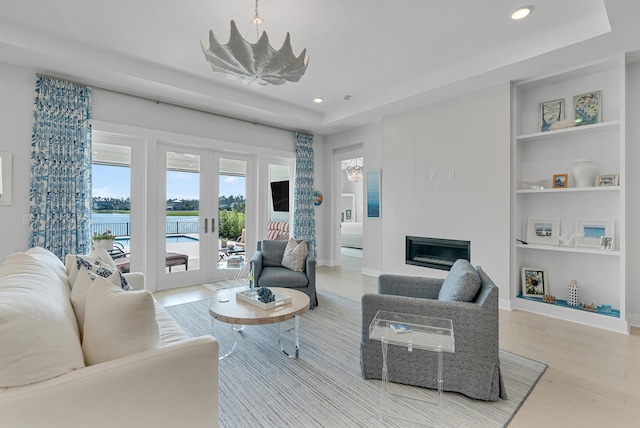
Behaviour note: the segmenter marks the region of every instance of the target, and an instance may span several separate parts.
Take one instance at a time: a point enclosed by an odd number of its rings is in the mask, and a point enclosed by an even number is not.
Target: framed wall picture
[[[542,299],[545,294],[549,294],[547,283],[547,274],[546,269],[526,267],[521,268],[522,294],[525,296],[534,297]]]
[[[557,218],[547,218],[529,217],[527,225],[527,241],[531,244],[540,244],[557,245],[559,241],[559,224],[560,220]]]
[[[602,175],[597,175],[596,178],[596,186],[618,186],[619,184],[619,174],[604,174]]]
[[[584,220],[580,219],[576,221],[576,232],[580,235],[576,239],[576,246],[585,247],[599,248],[602,236],[613,237],[614,235],[614,220]]]
[[[602,91],[594,91],[587,93],[574,96],[573,102],[574,114],[574,119],[576,126],[580,126],[601,123],[602,97]]]
[[[553,177],[553,188],[567,188],[568,186],[568,174],[554,174]]]
[[[12,205],[12,154],[7,152],[0,152],[0,205]]]
[[[367,207],[367,217],[372,218],[381,218],[381,170],[377,169],[378,170],[372,170],[366,171],[366,185]]]
[[[614,246],[613,237],[611,236],[602,236],[600,239],[600,244],[599,249],[605,251],[612,251]]]
[[[540,131],[542,132],[549,131],[554,123],[564,120],[565,112],[565,103],[564,99],[557,99],[559,100],[548,101],[540,103]]]
[[[348,209],[348,210],[345,211],[345,220],[347,221],[351,221],[352,219],[352,211]]]

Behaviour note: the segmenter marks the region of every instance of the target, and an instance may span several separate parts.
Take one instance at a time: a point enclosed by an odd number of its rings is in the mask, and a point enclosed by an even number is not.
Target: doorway
[[[159,167],[162,177],[158,182],[158,205],[159,218],[157,223],[155,261],[158,274],[158,289],[164,289],[222,280],[225,276],[220,261],[229,256],[228,241],[240,243],[247,220],[247,175],[249,159],[240,156],[224,154],[208,150],[161,144],[158,151]],[[234,254],[246,258],[246,251],[235,250]],[[226,245],[222,246],[223,239]]]
[[[335,154],[335,162],[337,174],[335,178],[337,193],[333,223],[337,225],[335,253],[338,261],[337,265],[353,264],[360,266],[357,270],[361,270],[362,259],[364,250],[363,240],[364,224],[364,159],[362,155],[362,150],[352,150]]]

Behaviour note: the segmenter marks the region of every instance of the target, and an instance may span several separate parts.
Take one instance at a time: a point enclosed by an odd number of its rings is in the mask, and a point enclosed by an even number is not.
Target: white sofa
[[[0,427],[120,427],[218,427],[218,341],[210,336],[190,338],[144,288],[144,277],[133,272],[124,276],[134,291],[124,291],[125,285],[115,273],[107,279],[75,267],[75,256],[67,256],[67,267],[54,255],[42,248],[32,248],[25,252],[11,254],[0,267]],[[111,260],[103,249],[88,255],[97,259],[96,266]]]

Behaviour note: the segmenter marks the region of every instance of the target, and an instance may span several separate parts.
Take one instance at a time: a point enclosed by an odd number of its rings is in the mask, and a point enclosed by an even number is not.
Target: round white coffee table
[[[218,290],[214,295],[209,307],[209,312],[212,317],[212,329],[214,319],[232,325],[236,331],[242,330],[237,326],[254,325],[260,325],[278,323],[278,342],[283,353],[290,357],[298,359],[299,355],[299,316],[309,310],[310,300],[306,294],[294,289],[275,287],[268,287],[275,294],[281,294],[291,296],[291,302],[286,304],[269,309],[264,309],[236,298],[236,292],[245,291],[249,288],[245,286]],[[280,334],[281,323],[294,318],[295,331],[294,348],[293,355],[287,352],[284,347]],[[237,340],[230,351],[219,358],[222,359],[232,354],[237,344]]]

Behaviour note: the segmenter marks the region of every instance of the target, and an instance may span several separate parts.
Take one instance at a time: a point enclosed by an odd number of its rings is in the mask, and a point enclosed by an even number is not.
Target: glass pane
[[[122,145],[94,143],[92,150],[92,209],[91,222],[93,242],[94,247],[101,247],[109,251],[116,261],[129,255],[130,251],[131,217],[130,207],[131,181],[131,147]],[[111,236],[115,239],[103,239]]]
[[[200,269],[200,249],[199,220],[200,198],[200,168],[201,160],[199,155],[168,151],[167,155],[166,186],[166,250],[167,254],[165,271],[173,273],[187,270],[191,271]]]
[[[246,208],[246,171],[247,165],[246,161],[227,159],[220,159],[219,164],[219,199],[218,203],[219,215],[219,233],[220,246],[219,255],[220,261],[224,261],[229,255],[244,255],[245,251],[246,230],[245,229],[246,222],[245,218]]]

